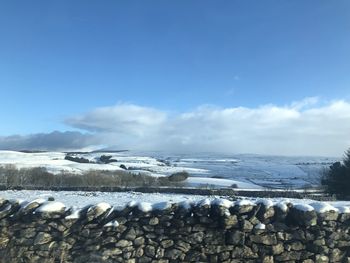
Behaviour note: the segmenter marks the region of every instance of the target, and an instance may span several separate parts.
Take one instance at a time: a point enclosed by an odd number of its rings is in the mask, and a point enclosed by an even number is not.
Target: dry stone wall
[[[107,204],[101,204],[87,207],[77,212],[65,208],[63,204],[52,202],[33,201],[24,205],[14,201],[0,200],[0,262],[115,262],[138,263],[155,262],[163,263],[180,262],[268,262],[350,262],[350,214],[328,211],[319,213],[307,207],[298,207],[291,204],[271,205],[267,203],[231,202],[221,200],[212,202],[205,201],[195,204],[170,204],[164,203],[153,205],[131,203],[121,209],[114,209]]]

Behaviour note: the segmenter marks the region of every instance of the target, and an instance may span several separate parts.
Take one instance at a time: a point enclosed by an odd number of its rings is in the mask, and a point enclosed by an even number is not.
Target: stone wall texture
[[[14,201],[0,200],[0,262],[128,262],[157,262],[161,263],[180,262],[282,262],[350,262],[350,214],[333,211],[318,213],[297,208],[290,204],[283,208],[279,206],[267,206],[262,203],[253,205],[247,204],[227,206],[222,203],[205,202],[187,207],[179,204],[161,204],[151,209],[131,204],[121,209],[98,205],[86,207],[79,212],[79,216],[75,216],[69,208],[39,209],[44,205],[40,202],[32,202],[24,206]]]

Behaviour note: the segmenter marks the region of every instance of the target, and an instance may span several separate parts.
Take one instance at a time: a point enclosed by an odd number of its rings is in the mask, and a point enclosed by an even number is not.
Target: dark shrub
[[[69,155],[66,155],[65,158],[65,160],[68,160],[73,162],[82,163],[89,163],[91,162],[87,159],[82,157],[78,157]]]
[[[325,187],[327,192],[331,194],[335,194],[339,198],[346,199],[350,199],[350,148],[345,154],[344,158],[342,162],[337,162],[331,165],[328,171],[326,171],[323,177],[321,182]]]
[[[114,159],[110,159],[113,157],[109,155],[102,155],[100,158],[100,162],[105,163],[103,164],[108,164],[113,162],[117,162],[118,161]]]
[[[103,156],[99,156],[101,157],[99,158],[102,163],[106,163],[113,157],[109,155],[101,155]]]
[[[166,166],[171,166],[171,164],[170,160],[164,159],[158,159],[156,160]]]
[[[121,168],[125,170],[127,170],[127,167],[123,164],[121,164],[120,167]]]
[[[215,175],[210,178],[221,179],[225,179],[225,177],[219,175]]]
[[[178,172],[170,175],[168,178],[170,182],[179,182],[184,181],[189,177],[189,173],[185,171],[181,171],[183,172]]]

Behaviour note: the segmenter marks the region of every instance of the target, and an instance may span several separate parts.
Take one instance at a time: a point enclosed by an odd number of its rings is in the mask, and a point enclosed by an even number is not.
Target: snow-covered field
[[[239,188],[250,189],[276,188],[289,189],[293,188],[298,189],[310,186],[318,186],[322,170],[338,160],[334,158],[316,157],[289,157],[273,156],[251,155],[229,155],[207,154],[189,155],[191,154],[173,154],[154,152],[146,152],[142,153],[130,152],[119,152],[103,153],[99,152],[75,154],[76,157],[81,157],[89,160],[91,163],[79,163],[71,161],[65,159],[66,154],[58,152],[26,153],[10,151],[0,151],[0,165],[12,164],[19,168],[40,167],[45,167],[49,172],[56,173],[63,171],[74,173],[81,173],[90,169],[97,170],[122,170],[121,165],[125,166],[128,170],[136,173],[141,172],[154,176],[166,176],[176,172],[183,171],[189,172],[191,176],[187,181],[187,186],[205,186],[228,187],[234,185]],[[115,161],[108,164],[102,163],[100,159],[101,155],[108,155]]]

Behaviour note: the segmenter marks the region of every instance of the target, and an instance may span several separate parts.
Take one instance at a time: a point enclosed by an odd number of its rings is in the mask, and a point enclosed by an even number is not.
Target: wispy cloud
[[[78,149],[100,145],[126,149],[141,150],[160,150],[182,152],[201,152],[205,151],[216,152],[249,153],[293,155],[321,155],[340,156],[346,148],[350,147],[350,102],[338,100],[322,104],[318,98],[307,98],[301,101],[293,102],[289,105],[280,106],[271,104],[254,108],[242,107],[222,108],[210,106],[203,106],[191,111],[171,115],[166,112],[153,108],[130,104],[119,104],[109,107],[97,108],[84,114],[68,118],[65,123],[75,129],[79,129],[83,132],[59,132],[35,134],[26,136],[16,136],[0,137],[0,149],[32,149],[57,150]]]
[[[291,107],[297,109],[297,110],[301,110],[306,109],[311,107],[315,107],[320,101],[319,97],[308,97],[300,101],[296,101],[291,104]]]

